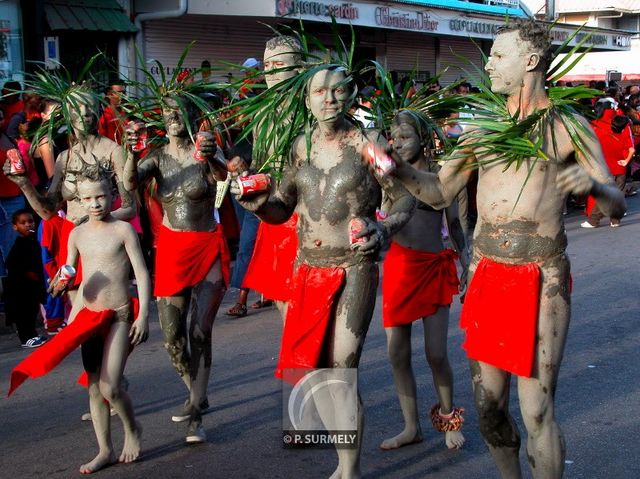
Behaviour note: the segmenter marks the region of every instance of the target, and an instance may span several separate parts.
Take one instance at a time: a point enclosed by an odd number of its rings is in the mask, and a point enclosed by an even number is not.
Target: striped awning
[[[44,7],[47,21],[51,30],[72,30],[134,33],[138,30],[115,0],[45,0]]]

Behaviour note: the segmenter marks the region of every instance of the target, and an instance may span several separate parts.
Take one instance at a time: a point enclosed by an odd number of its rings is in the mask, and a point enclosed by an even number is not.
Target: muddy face
[[[163,121],[168,134],[177,137],[186,136],[188,131],[187,128],[187,123],[188,119],[184,117],[187,113],[186,109],[175,100],[168,97],[163,104],[162,111]]]
[[[69,112],[69,117],[71,125],[76,133],[90,133],[96,130],[97,122],[97,106],[95,100],[91,97],[89,93],[83,92],[75,92],[70,95],[69,100],[66,105]]]
[[[393,141],[393,147],[404,162],[414,163],[420,156],[422,148],[421,140],[417,132],[413,126],[407,123],[399,123],[401,124],[391,126],[391,134]]]
[[[106,181],[96,181],[87,180],[80,181],[77,185],[78,196],[83,207],[90,218],[98,220],[104,219],[111,212],[111,203],[112,199],[111,192],[109,185]]]
[[[524,77],[527,72],[527,66],[531,50],[531,46],[528,42],[521,39],[518,31],[510,31],[497,36],[492,46],[489,58],[485,68],[491,80],[491,89],[495,92],[510,95],[518,92],[524,81]]]
[[[287,79],[295,76],[296,70],[285,70],[270,74],[268,71],[282,69],[295,66],[297,64],[298,56],[290,45],[282,45],[271,49],[265,49],[264,56],[264,76],[268,89]]]
[[[350,85],[346,81],[346,73],[342,70],[323,70],[314,75],[309,85],[307,96],[307,104],[312,114],[319,123],[333,123],[339,120],[343,115],[350,103],[352,91]]]

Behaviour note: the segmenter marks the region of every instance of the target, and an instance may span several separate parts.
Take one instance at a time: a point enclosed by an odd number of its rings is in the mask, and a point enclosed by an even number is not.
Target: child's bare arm
[[[125,230],[124,244],[130,262],[132,266],[137,285],[140,307],[137,320],[133,322],[129,335],[132,344],[138,344],[145,341],[148,336],[148,323],[149,305],[151,297],[151,284],[149,274],[146,267],[138,238],[133,228],[127,224]]]
[[[68,241],[68,246],[67,259],[65,264],[72,266],[76,268],[78,262],[79,254],[77,243],[78,229],[73,229],[70,234]]]
[[[62,272],[63,265],[59,265],[59,268],[55,275],[49,280],[47,291],[53,297],[61,296],[68,288],[74,284],[75,278],[71,278],[70,280],[61,280],[60,276]],[[68,251],[65,266],[71,266],[75,268],[78,262],[79,253],[76,245],[77,229],[71,232],[68,241]]]

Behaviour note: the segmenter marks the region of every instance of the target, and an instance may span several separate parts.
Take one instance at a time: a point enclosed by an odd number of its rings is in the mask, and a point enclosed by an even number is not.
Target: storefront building
[[[629,41],[629,49],[612,54],[604,52],[587,53],[583,59],[563,80],[583,82],[588,81],[607,81],[614,80],[620,85],[640,84],[640,0],[610,0],[606,2],[599,0],[555,0],[555,16],[561,23],[580,25],[587,25],[592,27],[617,29],[624,32]],[[542,0],[525,0],[530,9],[540,16],[546,15],[545,4]]]
[[[236,0],[229,2],[210,0],[146,0],[136,2],[136,13],[154,12],[159,16],[163,8],[172,15],[183,10],[181,16],[140,22],[144,58],[160,60],[170,74],[187,42],[195,41],[184,66],[196,69],[205,58],[213,64],[220,60],[240,64],[248,57],[261,58],[265,42],[279,25],[296,26],[300,20],[304,20],[305,28],[326,42],[331,43],[331,18],[335,18],[345,39],[350,35],[349,25],[353,26],[356,37],[356,58],[374,58],[391,70],[401,74],[417,70],[419,80],[440,73],[441,84],[447,84],[465,76],[465,58],[477,65],[482,66],[482,52],[487,53],[497,30],[510,18],[528,16],[532,14],[517,0],[488,0],[473,2],[454,0],[427,1],[419,0],[345,2],[333,0]],[[614,30],[588,29],[593,33],[590,42],[595,51],[628,50],[629,36]],[[560,25],[553,28],[554,41],[560,45],[576,27]],[[217,79],[222,81],[229,72],[220,71]]]
[[[21,70],[34,68],[34,62],[63,63],[73,73],[98,49],[106,53],[123,77],[134,77],[137,64],[136,48],[145,60],[158,59],[170,75],[176,66],[181,53],[189,42],[196,41],[183,66],[196,70],[204,59],[221,68],[214,72],[214,80],[223,81],[240,72],[220,62],[240,64],[248,57],[261,58],[266,40],[282,25],[297,26],[302,19],[306,29],[327,43],[331,44],[331,22],[334,17],[340,26],[342,38],[348,41],[352,27],[356,37],[356,57],[374,59],[401,75],[417,70],[417,81],[439,74],[441,83],[448,84],[465,76],[464,69],[470,68],[463,58],[482,67],[482,52],[487,53],[497,30],[510,18],[532,16],[521,0],[406,0],[384,1],[294,0],[4,0],[0,7],[0,79],[20,78]],[[591,32],[589,43],[596,51],[629,51],[631,33],[604,28],[586,28],[582,35]],[[556,44],[562,43],[577,26],[558,24],[552,30]],[[161,72],[152,71],[158,78]]]

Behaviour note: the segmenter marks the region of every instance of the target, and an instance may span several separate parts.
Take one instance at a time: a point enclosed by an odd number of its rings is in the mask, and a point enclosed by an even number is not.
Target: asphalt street
[[[187,425],[171,423],[170,417],[186,399],[186,389],[168,362],[154,308],[149,341],[132,354],[126,372],[138,419],[144,427],[142,458],[132,465],[115,465],[96,474],[98,478],[327,478],[337,464],[335,452],[329,449],[285,449],[282,445],[282,404],[281,383],[273,377],[281,330],[281,320],[275,308],[250,313],[243,319],[231,319],[223,314],[235,300],[235,292],[229,292],[214,326],[213,369],[208,393],[212,411],[203,418],[209,443],[190,447],[183,443]],[[599,229],[588,230],[578,227],[584,216],[574,209],[566,218],[574,283],[572,319],[556,397],[556,414],[565,435],[567,446],[565,478],[640,478],[640,311],[638,289],[640,285],[640,197],[628,198],[629,213],[619,229],[610,228],[606,219]],[[414,326],[413,357],[418,384],[425,442],[385,453],[378,448],[380,441],[401,431],[402,421],[386,353],[386,344],[378,303],[366,342],[361,365],[360,383],[365,407],[366,425],[361,468],[366,478],[421,478],[484,479],[497,477],[497,472],[479,434],[466,359],[460,345],[463,338],[458,326],[460,306],[456,299],[451,311],[449,354],[455,378],[455,404],[467,408],[464,433],[468,441],[462,450],[449,451],[426,417],[431,406],[436,401],[430,373],[424,359],[421,323]],[[79,419],[88,409],[87,392],[75,383],[82,368],[79,351],[74,353],[47,377],[27,381],[10,399],[0,399],[0,477],[14,479],[46,477],[53,479],[78,477],[78,466],[94,457],[97,447],[91,424]],[[0,390],[8,391],[10,369],[27,355],[14,334],[0,335]],[[122,428],[118,418],[113,418],[113,437],[117,450],[122,446]],[[512,385],[511,408],[523,431],[517,404],[516,387]],[[521,452],[526,477],[531,477]]]

